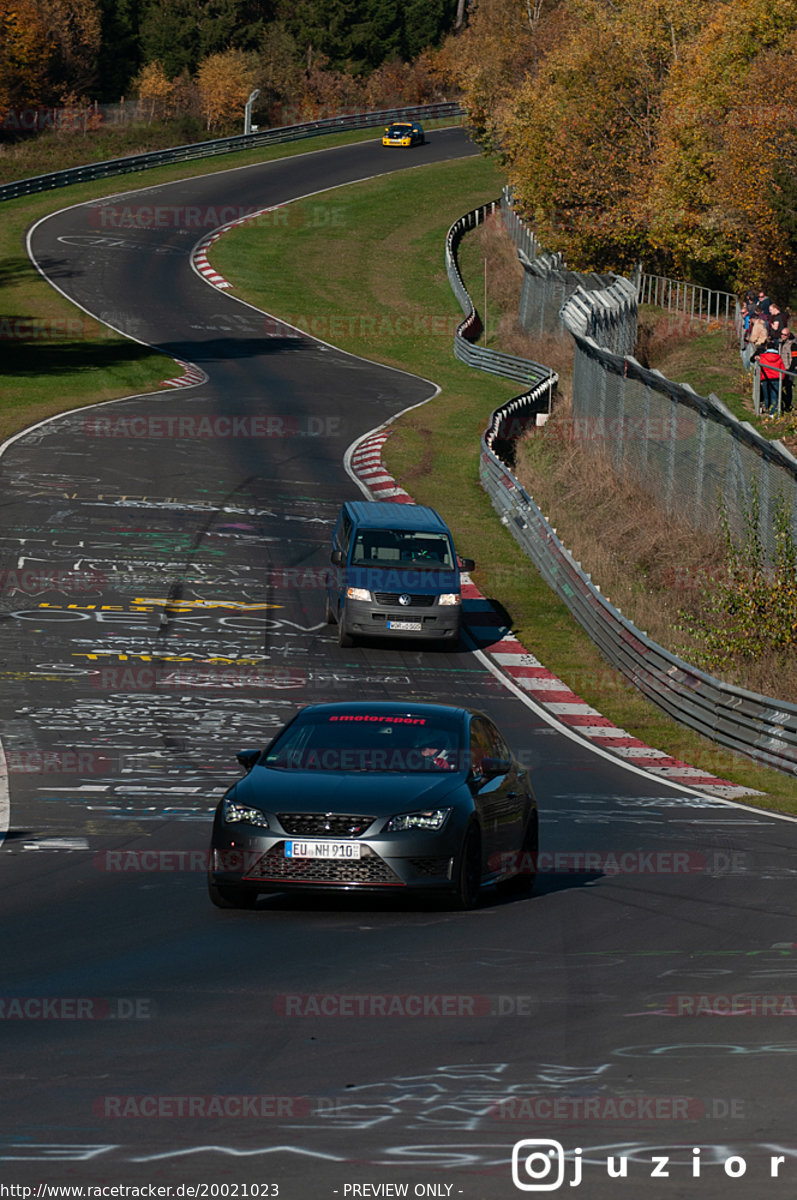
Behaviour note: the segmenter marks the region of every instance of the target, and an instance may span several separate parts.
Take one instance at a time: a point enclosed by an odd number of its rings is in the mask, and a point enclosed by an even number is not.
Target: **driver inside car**
[[[425,765],[432,766],[438,769],[449,770],[456,769],[449,741],[444,735],[437,735],[433,732],[426,735],[423,741],[418,746]]]

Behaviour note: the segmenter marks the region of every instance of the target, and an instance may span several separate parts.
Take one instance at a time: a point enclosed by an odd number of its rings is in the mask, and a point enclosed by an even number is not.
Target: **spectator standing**
[[[767,317],[769,328],[770,341],[780,341],[781,332],[786,323],[785,316],[781,311],[779,305],[774,301],[771,300]]]
[[[764,288],[763,287],[759,289],[756,303],[760,306],[765,315],[768,315],[770,306],[770,300]]]
[[[783,377],[785,368],[783,360],[778,349],[779,343],[767,344],[756,356],[760,366],[760,399],[759,412],[770,419],[778,415],[778,400],[780,388],[780,382]]]
[[[745,300],[741,306],[740,312],[741,326],[740,349],[743,362],[746,364],[747,349],[749,341],[751,315],[752,310]]]
[[[781,332],[780,349],[780,354],[787,371],[792,371],[797,363],[797,348],[793,334],[785,324]],[[782,389],[782,411],[790,412],[792,408],[793,388],[793,379],[791,375],[784,375]]]
[[[769,340],[769,329],[761,306],[757,305],[750,322],[749,337],[745,352],[746,356],[744,365],[749,368],[752,359],[762,352],[766,347]]]

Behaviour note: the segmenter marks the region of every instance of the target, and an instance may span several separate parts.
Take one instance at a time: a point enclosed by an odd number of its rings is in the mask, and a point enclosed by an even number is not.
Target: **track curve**
[[[552,1138],[582,1149],[590,1197],[632,1195],[718,1197],[727,1189],[722,1153],[747,1156],[748,1174],[737,1195],[788,1195],[797,1171],[788,1073],[770,1069],[797,1052],[777,1014],[755,1010],[746,1021],[694,1015],[694,993],[789,993],[793,967],[795,829],[758,811],[727,807],[633,775],[555,733],[467,653],[446,656],[374,646],[341,652],[324,623],[320,579],[334,512],[355,489],[341,461],[353,439],[433,392],[431,383],[356,359],[311,339],[270,337],[259,314],[210,289],[190,268],[191,222],[119,232],[108,209],[142,206],[173,212],[269,205],[398,167],[366,143],[150,189],[64,210],[34,227],[29,246],[43,273],[79,305],[205,372],[201,386],[112,403],[45,423],[12,442],[2,460],[2,568],[37,573],[42,587],[4,597],[2,711],[11,782],[11,829],[2,850],[5,1074],[0,1160],[9,1179],[163,1183],[280,1184],[280,1195],[310,1199],[368,1183],[426,1187],[426,1195],[517,1196],[510,1174],[511,1147],[518,1138]],[[239,746],[263,740],[302,702],[350,696],[447,700],[462,696],[491,713],[535,773],[543,850],[553,855],[532,900],[511,904],[490,896],[476,913],[460,915],[353,901],[264,899],[255,913],[218,913],[207,906],[201,869],[212,808]],[[433,162],[474,152],[459,129],[436,133],[424,151]],[[628,1181],[609,1178],[601,1161],[621,1143],[629,1147]],[[650,1179],[654,1147],[673,1147],[669,1177]],[[786,1146],[782,1183],[768,1177],[768,1143]],[[703,1174],[695,1176],[691,1147],[703,1147]],[[400,997],[424,997],[413,1014]]]

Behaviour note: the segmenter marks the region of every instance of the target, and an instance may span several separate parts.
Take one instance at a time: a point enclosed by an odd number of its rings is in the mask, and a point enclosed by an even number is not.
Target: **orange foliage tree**
[[[256,83],[258,70],[257,57],[250,52],[232,49],[208,56],[198,65],[197,80],[201,109],[208,131],[223,129],[238,124],[242,130],[246,102]]]
[[[11,107],[33,106],[47,102],[50,90],[49,73],[53,50],[39,5],[33,0],[0,0],[0,113]]]
[[[702,0],[683,0],[676,6],[668,0],[620,0],[609,7],[600,0],[582,0],[557,10],[558,34],[537,70],[520,85],[513,103],[503,109],[501,140],[510,179],[521,207],[530,215],[544,245],[564,252],[566,259],[576,268],[628,270],[648,248],[646,201],[655,149],[663,91],[673,62],[704,19]]]
[[[147,113],[147,121],[150,125],[153,119],[168,115],[175,88],[173,81],[169,79],[161,63],[156,61],[143,66],[133,81],[133,89]]]
[[[499,152],[502,142],[502,116],[505,105],[511,101],[519,84],[534,65],[545,42],[539,27],[539,10],[528,6],[526,0],[478,0],[466,26],[461,32],[449,36],[432,56],[435,71],[443,84],[460,90],[469,121],[477,139],[486,150]]]
[[[674,66],[664,97],[648,212],[652,243],[670,252],[677,272],[687,277],[727,280],[737,284],[786,268],[793,253],[778,196],[783,186],[783,166],[793,172],[797,90],[797,8],[792,0],[740,0],[729,9],[709,10],[705,27]]]

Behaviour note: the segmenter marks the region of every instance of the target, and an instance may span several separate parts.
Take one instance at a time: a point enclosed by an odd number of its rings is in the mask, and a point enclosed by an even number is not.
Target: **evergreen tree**
[[[115,103],[128,94],[131,82],[140,68],[142,59],[139,41],[139,20],[140,0],[99,0],[101,20],[101,42],[97,62],[97,79],[96,98],[102,103]]]
[[[212,54],[221,53],[229,49],[253,50],[257,47],[267,21],[274,17],[274,5],[271,0],[143,0],[140,30],[142,62],[160,61],[169,77],[175,77],[184,71],[194,74],[200,61]]]

